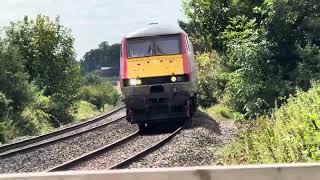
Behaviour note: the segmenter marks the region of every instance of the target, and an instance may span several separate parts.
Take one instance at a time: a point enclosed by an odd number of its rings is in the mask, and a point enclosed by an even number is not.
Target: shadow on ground
[[[158,134],[171,133],[175,131],[179,127],[183,126],[183,129],[191,129],[199,127],[202,127],[218,135],[221,135],[221,129],[220,131],[219,123],[207,114],[198,110],[192,119],[173,119],[166,123],[160,123],[152,125],[143,132],[140,132],[140,134],[144,134],[148,135],[153,134]]]
[[[193,118],[186,124],[185,128],[189,129],[192,128],[202,127],[208,130],[213,132],[218,135],[221,135],[221,132],[219,124],[217,121],[207,114],[203,112],[198,110],[195,114]]]

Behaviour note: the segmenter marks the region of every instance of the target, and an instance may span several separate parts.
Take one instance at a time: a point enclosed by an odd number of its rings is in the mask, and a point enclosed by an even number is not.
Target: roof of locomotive
[[[154,25],[150,25],[144,28],[139,29],[133,32],[126,35],[125,38],[131,38],[146,37],[151,36],[166,35],[173,34],[184,33],[184,31],[179,27],[178,26],[166,25],[152,24]]]

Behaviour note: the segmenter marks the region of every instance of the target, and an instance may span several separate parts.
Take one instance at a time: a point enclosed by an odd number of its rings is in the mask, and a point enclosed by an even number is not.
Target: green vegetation
[[[286,101],[282,98],[295,93],[295,88],[310,89],[310,80],[318,80],[317,67],[319,62],[320,28],[320,5],[317,1],[295,0],[291,1],[277,0],[262,0],[258,1],[246,0],[242,1],[234,0],[223,1],[219,0],[185,0],[185,13],[189,17],[189,22],[180,22],[180,26],[190,34],[200,58],[199,69],[209,74],[200,79],[200,100],[200,104],[206,107],[219,103],[224,103],[233,110],[244,114],[247,119],[270,113],[276,101],[280,104]],[[201,58],[206,58],[207,64],[203,67]],[[201,99],[207,99],[210,101],[201,101]]]
[[[84,85],[86,86],[81,87],[79,97],[84,100],[91,103],[92,104],[98,109],[104,109],[104,105],[107,104],[112,105],[116,105],[118,101],[119,97],[119,96],[116,91],[109,82],[106,82],[102,80],[95,80],[97,81],[92,81],[91,83]]]
[[[241,133],[239,142],[232,145],[225,152],[227,156],[225,163],[237,164],[240,163],[274,163],[297,162],[311,162],[320,160],[320,151],[319,147],[320,139],[320,133],[319,129],[320,123],[320,84],[315,84],[310,90],[306,92],[299,90],[295,96],[291,96],[286,103],[272,113],[271,116],[263,116],[248,124],[248,128],[244,129]]]
[[[81,61],[80,60],[81,66],[81,74],[86,74],[101,69],[101,67],[111,67],[115,69],[119,69],[120,63],[120,44],[116,44],[110,45],[105,41],[101,42],[103,43],[100,43],[97,49],[93,49],[86,53]],[[114,76],[118,76],[118,74],[114,74]]]
[[[240,140],[226,151],[226,163],[259,163],[282,162],[313,161],[319,158],[317,135],[318,99],[319,84],[311,88],[311,81],[320,81],[320,73],[319,69],[320,59],[320,3],[315,0],[241,0],[184,0],[185,12],[188,18],[187,22],[179,22],[180,26],[190,35],[197,53],[199,72],[199,104],[210,114],[219,119],[230,118],[236,120],[242,132]]]
[[[233,120],[239,118],[237,117],[242,115],[238,113],[231,110],[225,105],[221,104],[217,104],[213,106],[212,106],[209,108],[204,108],[200,107],[200,111],[202,111],[206,113],[210,116],[214,118],[216,121],[220,122]]]
[[[80,121],[91,117],[99,114],[102,111],[98,111],[94,105],[86,101],[82,100],[80,101],[79,101],[75,104],[73,109],[72,114],[76,121]]]
[[[61,25],[58,17],[54,22],[45,16],[40,15],[33,20],[26,17],[21,21],[13,22],[7,27],[5,36],[0,39],[0,143],[5,143],[10,141],[17,137],[24,136],[32,136],[42,134],[67,123],[93,116],[109,108],[117,103],[118,99],[118,95],[110,83],[104,81],[96,75],[87,75],[91,77],[80,77],[80,65],[75,59],[75,54],[73,46],[74,40],[69,29]]]

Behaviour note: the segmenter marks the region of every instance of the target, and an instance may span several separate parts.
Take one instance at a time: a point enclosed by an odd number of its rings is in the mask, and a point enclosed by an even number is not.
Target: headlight
[[[176,82],[177,78],[174,76],[172,76],[171,79],[172,82]]]
[[[142,83],[143,82],[139,79],[136,80],[136,85],[141,85]]]
[[[131,86],[135,86],[137,84],[137,80],[135,79],[130,79],[129,83]]]
[[[141,85],[142,83],[143,82],[139,79],[130,79],[129,84],[132,86]]]

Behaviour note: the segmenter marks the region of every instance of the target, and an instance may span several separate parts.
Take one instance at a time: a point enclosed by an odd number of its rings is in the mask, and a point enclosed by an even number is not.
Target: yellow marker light
[[[172,76],[171,79],[172,82],[176,82],[177,78],[174,76]]]
[[[135,86],[137,84],[137,80],[135,79],[130,79],[129,83],[130,83],[131,86]]]
[[[136,85],[141,85],[142,83],[143,82],[139,79],[136,80]]]

